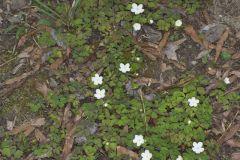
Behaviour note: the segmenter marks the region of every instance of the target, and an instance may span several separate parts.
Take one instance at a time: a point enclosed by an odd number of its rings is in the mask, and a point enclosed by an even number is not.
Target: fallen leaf
[[[15,124],[15,121],[11,121],[7,120],[7,129],[10,131],[12,131]]]
[[[217,43],[216,48],[216,53],[214,61],[216,62],[218,59],[222,50],[224,43],[227,39],[229,34],[230,29],[228,28],[227,27],[225,31]]]
[[[68,48],[66,50],[66,55],[63,57],[58,59],[53,63],[50,65],[50,68],[53,70],[57,70],[64,61],[70,56],[71,50],[72,49]]]
[[[201,51],[195,59],[197,59],[197,60],[202,58],[210,53],[212,49],[206,49],[202,51]]]
[[[34,131],[35,127],[34,127],[30,125],[29,125],[27,129],[24,131],[24,135],[27,136],[29,135]]]
[[[117,154],[124,155],[126,155],[135,160],[138,160],[139,158],[138,154],[134,152],[133,151],[121,146],[117,146]]]
[[[35,136],[38,141],[42,144],[46,143],[48,141],[46,137],[44,135],[39,129],[35,129]]]
[[[33,49],[35,47],[31,46],[29,47],[28,47],[21,52],[18,56],[18,58],[26,58],[30,57],[30,53]]]
[[[239,129],[240,128],[240,124],[234,124],[236,125],[232,125],[220,138],[216,141],[220,144],[222,144],[228,140],[232,138]]]
[[[82,118],[83,118],[84,114],[80,111],[80,113],[76,115],[73,122],[69,122],[69,124],[67,130],[65,142],[62,153],[62,159],[64,160],[68,159],[69,156],[71,152],[72,146],[73,148],[74,138],[74,134],[77,127],[77,126]]]
[[[240,153],[236,152],[237,153],[232,153],[231,158],[231,160],[239,160],[240,158]]]
[[[145,77],[140,77],[133,80],[141,85],[143,85],[150,86],[152,84],[156,84],[161,83],[159,80],[151,78]]]
[[[189,25],[187,26],[186,26],[184,30],[185,30],[186,34],[187,34],[191,37],[193,41],[203,46],[203,40],[199,37],[197,33],[194,29],[193,26]]]
[[[238,52],[236,53],[232,56],[232,59],[240,59],[240,52]]]
[[[62,120],[62,127],[65,128],[69,122],[70,121],[71,113],[70,108],[71,110],[71,104],[70,106],[69,102],[65,108]]]
[[[157,49],[158,52],[162,52],[161,51],[167,44],[168,39],[170,34],[170,32],[165,32],[161,41],[160,41],[158,46]]]
[[[225,142],[227,143],[227,144],[232,147],[239,147],[240,149],[240,141],[236,139],[231,139]]]
[[[46,98],[48,96],[48,92],[51,90],[47,87],[46,83],[35,82],[35,86],[36,90],[40,92],[43,96],[44,97]]]
[[[32,126],[39,127],[45,124],[46,122],[45,123],[45,118],[35,118],[37,119],[32,119],[30,122],[30,123]]]
[[[230,74],[233,75],[238,76],[236,77],[240,78],[240,71],[231,71]]]
[[[21,132],[24,132],[25,135],[29,135],[35,128],[35,127],[39,127],[45,124],[45,118],[35,118],[37,119],[33,119],[27,122],[25,122],[21,125],[16,127],[11,131],[8,133],[11,135],[15,135]]]
[[[180,46],[180,44],[182,44],[186,39],[184,38],[182,39],[181,39],[175,42],[171,42],[167,44],[167,46],[162,50],[163,54],[167,56],[168,59],[178,61],[176,50],[178,50]]]

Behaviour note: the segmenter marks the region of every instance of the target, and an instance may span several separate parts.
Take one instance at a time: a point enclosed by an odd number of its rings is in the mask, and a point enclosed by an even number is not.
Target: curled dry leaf
[[[34,127],[39,127],[45,124],[45,118],[35,118],[37,119],[33,119],[27,122],[26,122],[19,126],[14,128],[13,130],[8,133],[11,135],[15,135],[21,132],[24,132],[26,136],[27,135],[28,135],[36,128]]]
[[[203,46],[203,40],[202,40],[194,29],[193,26],[189,25],[187,26],[186,26],[184,30],[185,30],[186,34],[187,34],[191,37],[193,41]]]
[[[18,58],[26,58],[30,57],[30,53],[33,49],[35,47],[31,46],[29,47],[28,47],[21,52],[18,56]]]
[[[227,130],[226,131],[218,140],[217,142],[220,144],[222,144],[228,140],[232,138],[239,129],[240,128],[240,124],[239,123],[234,125],[233,125]]]
[[[36,82],[35,85],[36,90],[40,92],[43,96],[44,97],[46,98],[48,96],[48,92],[51,90],[47,87],[46,83],[44,83]]]
[[[74,138],[74,134],[77,127],[77,126],[84,115],[83,112],[79,111],[81,112],[77,115],[75,117],[73,122],[69,122],[69,126],[68,124],[69,128],[68,126],[67,131],[65,142],[63,149],[62,155],[62,159],[64,160],[68,159],[69,156],[71,152],[72,146],[73,148]]]
[[[240,158],[240,153],[236,152],[237,153],[232,153],[231,158],[231,160],[239,160]]]
[[[232,147],[239,147],[240,149],[240,141],[236,139],[231,139],[225,142],[227,143],[227,144]]]
[[[135,160],[138,160],[139,158],[137,153],[133,152],[133,151],[121,146],[117,146],[117,154],[124,155],[126,155]]]
[[[226,30],[217,43],[216,48],[216,53],[214,61],[216,62],[218,59],[222,50],[224,43],[227,39],[229,34],[230,29],[228,28],[226,28]]]
[[[64,114],[62,120],[62,127],[65,128],[68,123],[69,123],[71,115],[71,110],[70,112],[71,106],[70,104],[67,104],[66,108],[65,106]]]
[[[58,59],[53,63],[50,65],[50,67],[53,71],[54,70],[58,69],[63,62],[70,56],[71,50],[72,49],[68,48],[67,47],[65,56]]]
[[[233,71],[229,73],[232,75],[234,75],[238,77],[239,79],[240,77],[240,71]]]
[[[47,142],[48,140],[44,135],[39,129],[35,129],[35,136],[38,141],[43,144]]]

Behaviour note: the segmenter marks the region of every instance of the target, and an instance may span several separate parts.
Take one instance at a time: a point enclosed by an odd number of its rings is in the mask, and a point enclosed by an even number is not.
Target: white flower
[[[95,92],[94,97],[98,98],[96,99],[101,99],[105,97],[105,89],[99,90],[101,89],[96,89],[96,94]]]
[[[133,138],[133,143],[136,143],[137,146],[139,146],[143,144],[144,142],[144,140],[142,135],[135,135],[134,140]]]
[[[100,74],[95,74],[95,76],[91,78],[91,79],[94,84],[94,85],[98,85],[103,83],[103,77],[101,76],[98,75]]]
[[[191,124],[193,122],[190,120],[188,120],[188,124]]]
[[[108,105],[108,103],[104,103],[104,107],[107,107]]]
[[[138,57],[135,58],[137,59],[135,60],[140,61],[140,58]]]
[[[190,98],[192,99],[188,99],[189,105],[189,106],[193,107],[197,107],[197,106],[199,102],[199,100],[194,97]]]
[[[142,160],[150,160],[152,158],[152,154],[148,151],[150,150],[145,150],[145,152],[141,153]]]
[[[134,31],[138,31],[141,30],[141,24],[137,23],[134,23],[133,27],[134,29]]]
[[[203,144],[202,142],[198,142],[197,144],[197,142],[193,142],[193,145],[192,150],[196,153],[198,154],[204,151]]]
[[[143,4],[136,5],[138,4],[134,3],[132,5],[131,12],[135,13],[135,15],[139,14],[144,12],[143,5]]]
[[[153,24],[154,22],[151,18],[149,21],[150,24]]]
[[[180,155],[179,154],[176,160],[183,160],[182,156]]]
[[[230,84],[231,83],[229,78],[228,77],[224,78],[225,85],[226,84]]]
[[[120,67],[119,70],[124,73],[125,73],[130,71],[130,64],[128,63],[126,64],[120,63]]]
[[[178,20],[175,22],[175,26],[178,27],[182,26],[182,20]]]

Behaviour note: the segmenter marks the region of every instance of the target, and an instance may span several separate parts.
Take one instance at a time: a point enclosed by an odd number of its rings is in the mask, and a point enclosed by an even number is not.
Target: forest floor
[[[0,150],[0,159],[71,159],[79,159],[83,155],[83,159],[115,160],[111,147],[106,147],[110,144],[119,155],[123,155],[123,159],[131,158],[136,160],[140,157],[142,149],[136,149],[132,146],[123,143],[132,138],[105,140],[110,136],[123,133],[133,135],[131,125],[132,121],[122,120],[123,115],[129,117],[124,111],[118,111],[109,107],[115,105],[119,107],[121,103],[127,106],[124,102],[119,102],[124,93],[126,99],[138,99],[144,110],[143,116],[145,120],[142,127],[150,131],[142,131],[144,136],[153,137],[153,129],[160,119],[152,114],[154,107],[145,111],[144,104],[149,106],[161,103],[160,99],[167,101],[172,92],[178,89],[188,97],[196,92],[183,91],[190,84],[195,88],[200,97],[200,103],[209,102],[210,109],[202,114],[211,115],[210,121],[203,127],[196,127],[201,120],[197,119],[198,115],[191,117],[192,112],[187,110],[195,128],[202,128],[205,138],[198,137],[194,134],[192,140],[198,138],[206,142],[206,155],[199,159],[240,160],[240,31],[240,25],[234,23],[240,15],[240,6],[236,3],[231,5],[217,4],[201,3],[195,14],[189,14],[181,7],[174,8],[174,12],[180,13],[183,25],[179,27],[174,26],[165,31],[158,30],[156,26],[143,25],[140,31],[136,32],[122,31],[122,27],[116,32],[124,32],[126,39],[122,39],[115,35],[113,28],[99,28],[93,25],[95,34],[88,35],[88,30],[83,29],[87,37],[83,43],[82,37],[72,38],[68,33],[78,34],[81,22],[72,20],[69,24],[60,18],[51,18],[59,16],[59,10],[64,10],[63,5],[75,9],[71,1],[60,2],[56,1],[39,3],[31,3],[26,0],[12,1],[10,3],[0,0],[0,137],[1,141]],[[102,76],[105,82],[106,93],[101,100],[94,98],[93,90],[98,88],[91,82],[95,72]],[[183,143],[175,139],[166,142],[177,144],[182,144],[180,149],[172,154],[164,152],[165,159],[177,159],[176,155],[183,155],[184,160],[192,156],[186,148],[190,146],[191,142]],[[131,64],[131,71],[125,75],[118,74],[118,68],[112,72],[114,64],[120,65],[120,61]],[[114,132],[108,131],[105,123],[113,123]],[[200,76],[200,82],[207,79],[207,84],[192,84]],[[104,45],[116,39],[117,43],[108,48]],[[175,111],[169,106],[166,113],[175,115]],[[97,140],[90,141],[88,136],[101,140],[99,145]],[[99,106],[108,106],[108,110],[99,109]],[[89,106],[98,108],[98,110],[88,110]],[[112,118],[111,122],[102,120],[107,117]],[[91,119],[94,113],[100,116]],[[120,52],[124,56],[124,60],[119,57]],[[77,150],[82,144],[86,148]],[[159,107],[157,116],[162,113]],[[113,37],[103,38],[108,34]],[[148,143],[154,140],[149,137]],[[164,6],[166,4],[160,4],[160,8]],[[102,22],[95,22],[100,26]],[[106,113],[100,115],[101,110]],[[200,89],[205,93],[201,95]],[[116,122],[119,118],[123,121]],[[231,8],[237,9],[231,12]],[[80,50],[74,49],[79,46]],[[127,4],[128,0],[122,3]],[[82,47],[86,43],[87,47]],[[103,34],[99,34],[102,30]]]

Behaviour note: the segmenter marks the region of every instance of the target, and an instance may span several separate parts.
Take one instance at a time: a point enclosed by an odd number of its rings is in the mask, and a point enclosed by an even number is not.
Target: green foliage
[[[222,52],[221,53],[221,58],[225,61],[232,59],[231,58],[231,53],[227,52],[228,51],[224,51]]]

